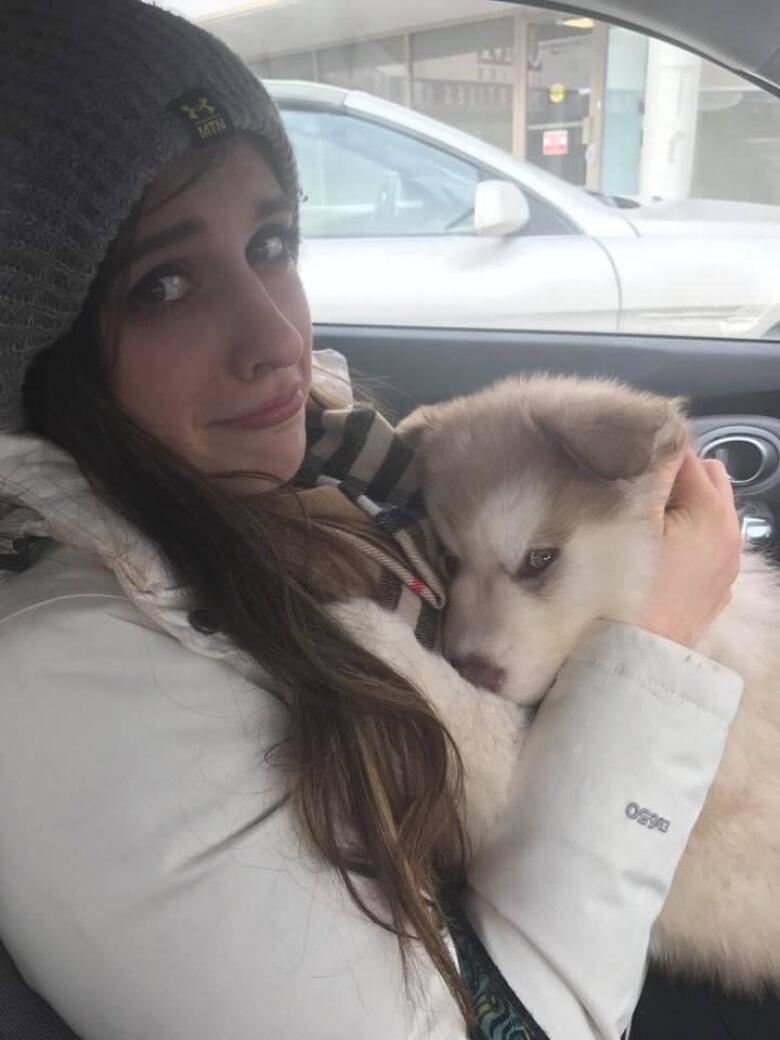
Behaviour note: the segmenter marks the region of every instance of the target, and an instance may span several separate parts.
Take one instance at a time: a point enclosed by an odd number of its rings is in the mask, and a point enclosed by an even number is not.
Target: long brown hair
[[[343,558],[344,547],[303,515],[276,512],[274,495],[240,495],[183,460],[118,409],[109,391],[112,345],[100,320],[121,257],[132,244],[140,203],[113,244],[78,320],[68,334],[35,357],[25,380],[25,405],[30,428],[71,454],[95,492],[156,544],[172,568],[190,587],[197,603],[234,644],[280,683],[289,713],[289,732],[275,759],[289,770],[290,799],[301,834],[335,868],[355,903],[373,922],[398,936],[404,977],[409,981],[411,942],[419,941],[470,1022],[469,997],[442,935],[442,891],[463,877],[466,847],[459,809],[462,799],[462,764],[446,729],[417,689],[385,663],[356,645],[329,616],[311,571],[311,561]],[[372,877],[382,894],[386,912],[380,916],[361,895],[354,876]]]

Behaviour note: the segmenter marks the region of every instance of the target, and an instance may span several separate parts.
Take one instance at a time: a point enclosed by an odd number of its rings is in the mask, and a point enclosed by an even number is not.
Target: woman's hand
[[[638,623],[643,628],[684,645],[693,646],[731,600],[731,587],[739,574],[740,564],[741,536],[730,483],[724,466],[716,460],[701,461],[687,445],[659,474],[663,495],[657,519],[663,531],[659,565],[649,602]]]

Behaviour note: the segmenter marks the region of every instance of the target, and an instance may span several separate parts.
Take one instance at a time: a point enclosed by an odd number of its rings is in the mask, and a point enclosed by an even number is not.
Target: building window
[[[432,117],[471,133],[508,151],[512,149],[513,85],[513,18],[505,17],[421,31],[411,36],[412,75],[412,107]]]
[[[405,103],[407,99],[405,49],[404,37],[396,36],[332,47],[318,51],[317,60],[320,81],[350,89],[359,89],[398,103]]]
[[[302,52],[270,57],[253,61],[250,66],[255,73],[262,78],[306,80],[310,81],[315,79],[314,55],[310,52]]]
[[[780,204],[780,104],[773,96],[713,63],[702,60],[691,194],[701,197]]]

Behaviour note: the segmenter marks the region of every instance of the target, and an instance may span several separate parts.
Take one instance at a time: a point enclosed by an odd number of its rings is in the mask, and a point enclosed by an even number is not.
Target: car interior
[[[503,377],[517,373],[538,372],[613,377],[654,392],[683,397],[687,400],[692,441],[701,457],[720,458],[729,470],[743,521],[743,535],[752,544],[776,552],[775,521],[780,505],[780,348],[768,341],[735,341],[607,335],[428,329],[390,328],[318,327],[316,347],[336,349],[346,356],[361,385],[392,415],[400,419],[416,406],[475,391]]]
[[[472,392],[506,375],[537,371],[617,377],[643,389],[687,398],[692,440],[701,456],[721,459],[728,469],[738,501],[744,542],[780,554],[777,525],[780,520],[780,343],[768,339],[704,338],[607,333],[371,325],[316,324],[315,349],[333,348],[346,356],[361,391],[370,395],[398,420],[418,405]],[[740,0],[739,4],[708,0],[587,0],[586,4],[523,0],[526,6],[568,11],[634,29],[689,48],[780,97],[780,4],[775,0]],[[750,998],[731,993],[725,988],[691,979],[671,977],[652,967],[630,1033],[630,1040],[772,1040],[780,1038],[780,995],[772,993]],[[0,946],[0,1038],[67,1040],[75,1036],[26,985]],[[367,214],[344,212],[343,220],[359,226]],[[408,199],[410,220],[414,219],[414,199]],[[385,191],[398,191],[398,185],[388,184]]]
[[[658,393],[684,396],[688,402],[692,440],[701,457],[720,458],[728,469],[740,509],[744,541],[780,554],[775,530],[780,510],[780,348],[771,341],[558,333],[523,331],[319,326],[316,330],[316,346],[342,351],[368,391],[399,419],[415,407],[475,391],[507,375],[539,371],[590,376],[611,376]],[[760,82],[764,88],[780,96],[780,7],[769,0],[752,0],[740,5],[714,5],[706,0],[593,0],[585,4],[566,3],[566,9],[598,17],[684,44]],[[654,967],[649,973],[630,1034],[632,1040],[775,1040],[780,1034],[780,996],[744,997],[709,983],[669,976]],[[532,5],[562,8],[558,3]]]

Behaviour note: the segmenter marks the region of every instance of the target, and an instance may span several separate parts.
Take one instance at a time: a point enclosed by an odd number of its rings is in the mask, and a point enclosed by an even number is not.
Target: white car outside
[[[634,200],[597,197],[466,133],[404,107],[365,93],[309,82],[267,80],[266,84],[279,105],[298,158],[303,192],[301,272],[316,323],[498,329],[527,329],[725,337],[773,337],[780,334],[780,207],[740,202],[694,199],[659,201],[643,207]]]

